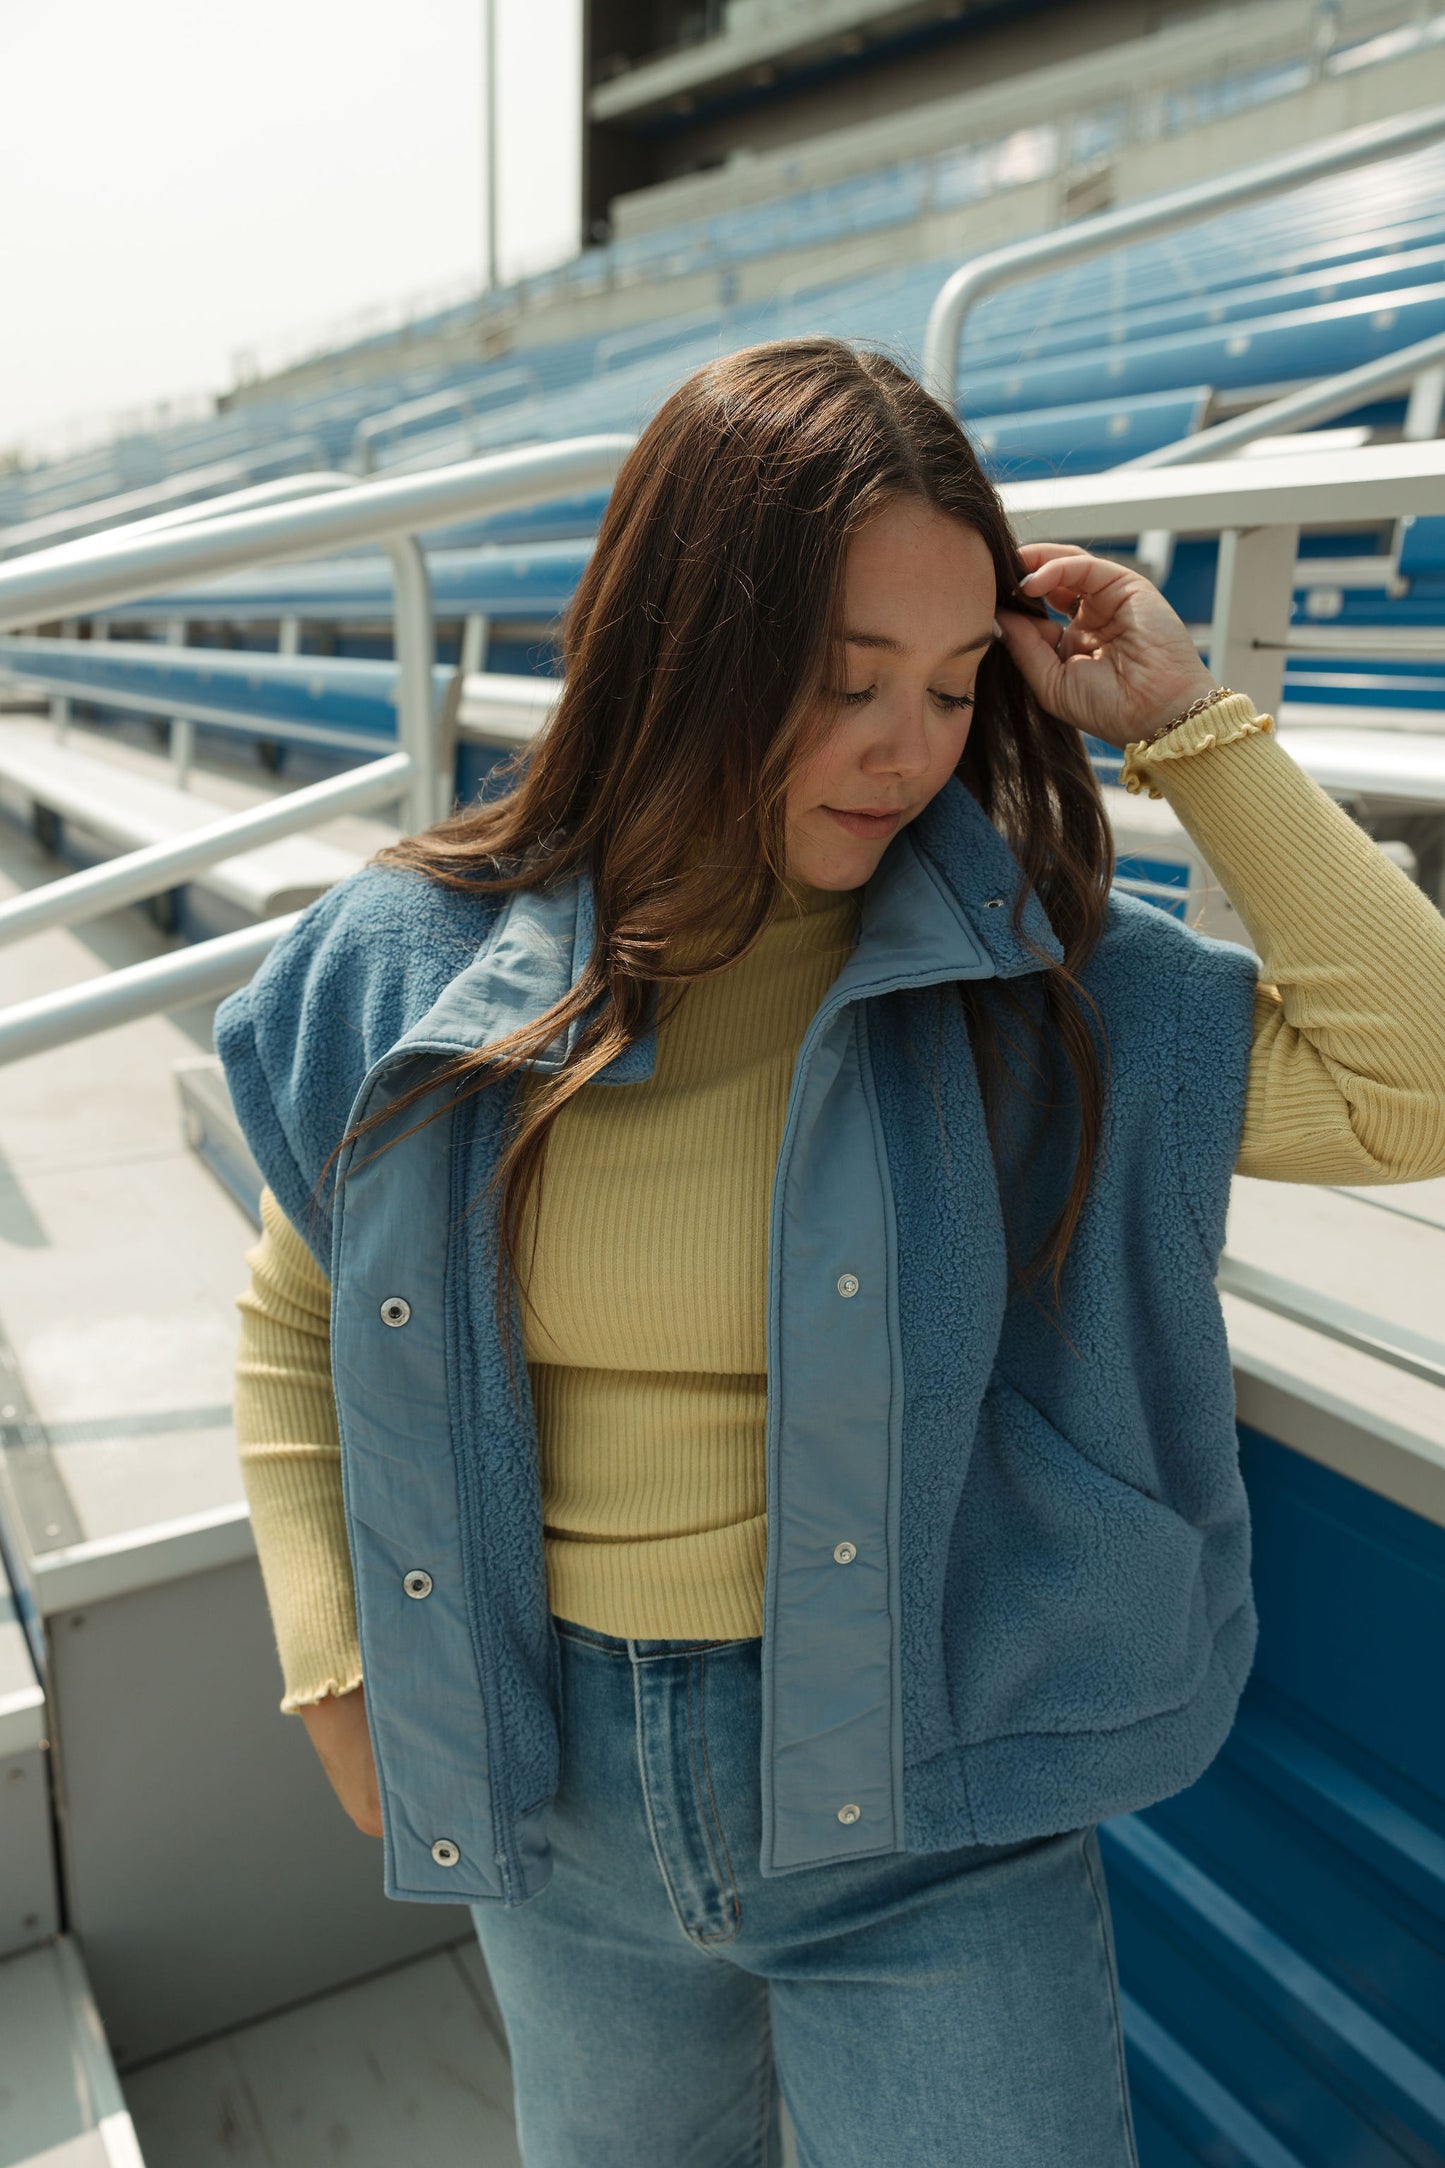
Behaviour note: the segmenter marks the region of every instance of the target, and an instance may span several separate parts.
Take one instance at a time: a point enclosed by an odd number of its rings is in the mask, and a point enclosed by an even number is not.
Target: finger
[[[997,610],[996,621],[1005,637],[1012,635],[1015,642],[1032,637],[1055,649],[1070,628],[1054,619],[1032,616],[1000,605]]]
[[[1077,593],[1097,593],[1122,577],[1121,569],[1075,549],[1071,549],[1033,567],[1019,583],[1020,591],[1026,593],[1047,593],[1063,586]]]
[[[1019,594],[1046,599],[1053,608],[1079,614],[1093,630],[1102,633],[1120,625],[1134,587],[1129,576],[1118,567],[1076,555],[1038,567],[1020,583]]]
[[[1081,546],[1064,542],[1026,542],[1017,545],[1018,555],[1031,566],[1039,564],[1051,558],[1066,555],[1088,554]]]
[[[1057,652],[1061,660],[1067,662],[1075,659],[1098,660],[1103,652],[1103,644],[1075,621],[1063,628],[1063,635]]]
[[[1027,616],[1001,607],[996,614],[1007,645],[1013,658],[1034,691],[1040,694],[1059,666],[1058,646],[1067,628],[1060,624]]]

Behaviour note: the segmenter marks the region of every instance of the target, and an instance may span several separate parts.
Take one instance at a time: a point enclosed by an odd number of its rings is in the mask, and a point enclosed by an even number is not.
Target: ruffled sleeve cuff
[[[1152,779],[1151,768],[1166,761],[1186,758],[1249,735],[1274,732],[1274,718],[1258,712],[1248,694],[1236,693],[1178,724],[1151,743],[1136,740],[1126,745],[1120,779],[1125,789],[1135,795],[1147,787],[1149,797],[1157,799],[1164,795]]]

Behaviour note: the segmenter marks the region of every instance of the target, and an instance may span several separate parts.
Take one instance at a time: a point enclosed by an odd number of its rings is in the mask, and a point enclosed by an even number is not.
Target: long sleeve
[[[262,1237],[245,1255],[252,1272],[251,1285],[236,1300],[242,1319],[235,1377],[234,1414],[241,1468],[285,1689],[279,1708],[286,1714],[362,1683],[354,1585],[344,1510],[339,1435],[329,1359],[330,1284],[267,1187],[262,1189]]]
[[[1242,919],[1261,961],[1237,1173],[1295,1182],[1369,1184],[1424,1179],[1445,1174],[1445,920],[1428,898],[1298,764],[1246,695],[1238,694],[1194,716],[1150,745],[1130,744],[1124,757],[1124,788],[1166,798],[1204,855]]]

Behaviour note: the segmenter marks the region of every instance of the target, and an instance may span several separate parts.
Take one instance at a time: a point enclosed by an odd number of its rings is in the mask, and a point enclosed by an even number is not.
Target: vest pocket
[[[1161,1502],[1111,1476],[1079,1452],[1039,1410],[995,1371],[982,1400],[975,1442],[950,1546],[944,1607],[944,1644],[959,1739],[968,1743],[1015,1734],[1110,1731],[1168,1712],[1191,1700],[1208,1672],[1212,1648],[1201,1532]]]

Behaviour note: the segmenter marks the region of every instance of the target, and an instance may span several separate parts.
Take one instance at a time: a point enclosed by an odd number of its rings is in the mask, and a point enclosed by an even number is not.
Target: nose
[[[930,753],[923,697],[900,693],[894,698],[876,703],[873,711],[876,727],[860,764],[871,774],[915,778],[925,773],[929,767]]]

